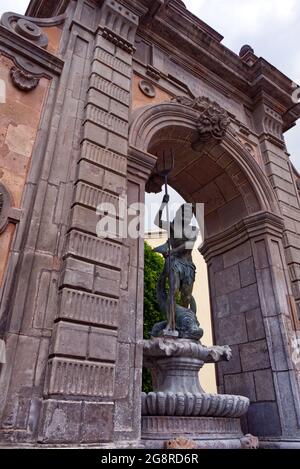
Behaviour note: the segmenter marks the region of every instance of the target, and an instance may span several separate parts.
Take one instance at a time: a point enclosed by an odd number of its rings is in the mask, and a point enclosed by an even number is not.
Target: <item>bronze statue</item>
[[[153,250],[165,256],[165,262],[164,269],[158,282],[157,291],[157,296],[158,302],[162,311],[166,316],[167,322],[155,325],[151,335],[160,335],[161,333],[175,335],[179,333],[179,337],[199,339],[203,334],[196,317],[196,304],[192,294],[195,280],[196,268],[192,259],[192,252],[199,233],[199,229],[191,224],[193,216],[193,211],[192,204],[183,204],[177,212],[172,222],[162,220],[163,212],[169,201],[169,197],[167,193],[164,197],[160,208],[155,219],[155,223],[159,228],[167,231],[168,235],[168,242]],[[180,305],[176,303],[176,298],[180,296]]]

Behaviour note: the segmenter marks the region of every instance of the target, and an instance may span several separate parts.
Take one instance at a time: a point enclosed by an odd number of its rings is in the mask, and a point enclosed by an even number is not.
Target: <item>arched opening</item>
[[[248,396],[252,402],[244,428],[256,435],[280,435],[279,412],[276,400],[274,378],[272,372],[268,322],[265,318],[268,314],[268,293],[261,276],[263,270],[268,264],[264,265],[264,259],[267,255],[268,243],[267,235],[279,232],[281,224],[276,200],[266,177],[253,157],[235,136],[234,130],[230,127],[222,140],[211,138],[199,145],[199,113],[195,108],[176,103],[167,103],[138,110],[131,127],[129,153],[153,166],[156,158],[172,149],[175,159],[174,169],[170,175],[169,183],[188,202],[205,204],[205,239],[200,251],[207,262],[214,343],[218,345],[230,345],[233,352],[233,360],[217,365],[217,378],[218,392]],[[161,181],[152,174],[147,183],[147,191],[160,191]],[[262,384],[267,381],[267,388]]]
[[[203,243],[203,237],[200,231],[198,238],[193,250],[193,261],[196,267],[196,274],[193,295],[198,306],[197,311],[197,318],[204,333],[200,343],[206,346],[213,345],[212,324],[209,290],[208,274],[207,265],[203,256],[198,248]],[[164,193],[163,191],[158,193],[146,193],[145,198],[145,240],[149,246],[153,249],[166,242],[167,238],[167,233],[155,225],[154,220],[156,214],[159,209]],[[215,367],[214,363],[210,363],[201,369],[200,374],[200,381],[203,388],[208,393],[217,393]],[[170,198],[169,209],[170,207],[170,220],[174,218],[176,212],[183,203],[187,202],[172,186],[168,186],[168,191]],[[191,223],[198,225],[195,216]],[[164,212],[164,220],[167,216]]]

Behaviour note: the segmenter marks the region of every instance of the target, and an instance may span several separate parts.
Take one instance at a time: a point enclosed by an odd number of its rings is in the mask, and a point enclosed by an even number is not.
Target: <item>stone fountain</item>
[[[157,297],[160,308],[166,317],[166,321],[155,324],[152,330],[150,340],[145,340],[143,349],[144,367],[151,369],[153,392],[142,394],[142,439],[144,447],[149,448],[238,448],[256,448],[258,439],[250,435],[243,435],[239,418],[246,414],[250,403],[248,398],[235,395],[207,394],[199,382],[199,371],[205,364],[231,360],[232,353],[228,345],[207,347],[201,344],[203,333],[196,316],[196,306],[192,293],[195,269],[191,254],[193,245],[189,241],[188,249],[179,246],[186,246],[186,239],[176,239],[171,236],[167,243],[155,250],[165,256],[166,260],[164,269],[158,282]],[[165,205],[169,202],[165,195],[158,217],[159,223]],[[181,294],[181,306],[175,300]],[[174,235],[174,225],[170,231]],[[191,218],[190,214],[185,220]],[[195,232],[194,243],[197,236]]]

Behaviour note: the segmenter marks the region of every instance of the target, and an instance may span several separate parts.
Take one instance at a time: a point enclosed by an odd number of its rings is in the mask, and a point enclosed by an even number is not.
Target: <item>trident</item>
[[[168,190],[168,178],[170,174],[174,168],[174,154],[172,149],[169,156],[166,155],[165,151],[163,151],[162,158],[162,162],[160,165],[158,159],[155,168],[155,173],[164,179],[164,184],[165,196],[169,197]],[[175,299],[170,297],[169,302],[169,322],[168,326],[170,327],[171,331],[170,330],[172,336],[176,336],[175,331],[176,333],[175,303]],[[171,252],[170,233],[168,230],[168,237],[167,241],[168,249],[168,266],[169,282],[171,275]],[[167,201],[166,208],[166,212],[168,228],[170,227],[170,218],[169,205]]]

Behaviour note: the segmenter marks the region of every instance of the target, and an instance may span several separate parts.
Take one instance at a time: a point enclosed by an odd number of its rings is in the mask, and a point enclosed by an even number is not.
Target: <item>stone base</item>
[[[266,439],[260,438],[260,448],[265,449],[300,449],[300,438],[298,439],[283,439],[285,438],[279,439],[272,439],[270,438]]]
[[[175,440],[182,437],[194,441],[199,449],[239,449],[251,446],[251,436],[244,436],[242,432],[239,419],[231,418],[192,417],[168,417],[144,416],[142,419],[142,442],[145,449],[164,449],[170,440]]]

